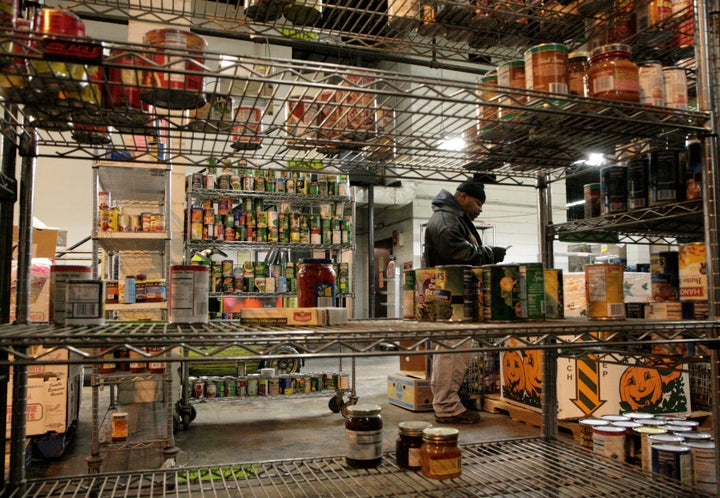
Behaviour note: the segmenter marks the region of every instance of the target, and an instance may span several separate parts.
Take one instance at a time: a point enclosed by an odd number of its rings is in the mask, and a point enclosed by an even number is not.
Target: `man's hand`
[[[502,247],[497,247],[493,246],[492,249],[495,264],[496,263],[501,263],[504,259],[507,249]]]

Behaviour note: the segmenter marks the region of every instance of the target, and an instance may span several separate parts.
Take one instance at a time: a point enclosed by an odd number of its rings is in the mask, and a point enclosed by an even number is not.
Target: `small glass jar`
[[[629,45],[623,44],[610,44],[601,46],[592,51],[590,62],[589,80],[590,78],[591,97],[631,102],[640,102],[639,70],[637,65],[631,60],[631,49]]]
[[[423,430],[431,427],[431,423],[420,421],[401,422],[398,426],[398,431],[399,435],[396,441],[396,459],[399,467],[410,470],[419,470],[421,467],[421,447],[423,443]]]
[[[458,445],[459,430],[446,427],[432,427],[423,430],[423,444],[421,448],[421,473],[428,478],[439,479],[445,479],[459,477],[461,474],[461,451]]]
[[[577,51],[571,52],[568,56],[568,87],[570,95],[577,95],[585,97],[589,96],[590,92],[588,73],[590,66],[588,52]]]
[[[297,276],[297,283],[298,287],[297,291],[298,307],[330,307],[334,306],[335,288],[336,275],[332,259],[301,259],[299,262],[299,268]]]
[[[373,468],[379,466],[382,460],[382,435],[383,423],[381,415],[381,407],[377,405],[364,405],[351,405],[347,407],[347,416],[345,423],[346,463],[350,468]]]

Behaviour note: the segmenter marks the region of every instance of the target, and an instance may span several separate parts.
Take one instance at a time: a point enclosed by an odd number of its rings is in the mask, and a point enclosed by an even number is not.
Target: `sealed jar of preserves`
[[[421,449],[423,442],[423,430],[431,427],[431,423],[420,421],[401,422],[398,426],[398,431],[399,435],[396,441],[396,459],[399,467],[410,470],[420,470],[421,466]]]
[[[589,80],[590,78],[591,97],[632,102],[640,102],[639,68],[632,60],[630,46],[625,44],[609,44],[598,47],[593,50],[590,61]]]
[[[351,405],[347,407],[347,416],[345,423],[346,463],[353,468],[373,468],[379,466],[382,460],[382,435],[383,423],[381,415],[381,407],[377,405]]]
[[[423,444],[421,448],[421,473],[428,478],[439,479],[445,479],[459,477],[461,474],[461,451],[458,445],[459,430],[447,427],[432,427],[423,430]]]
[[[589,53],[582,51],[576,51],[568,54],[568,87],[570,95],[577,95],[587,97],[590,92],[588,74],[590,65],[589,60]]]
[[[297,275],[297,295],[299,307],[329,307],[334,306],[336,274],[332,259],[301,259],[299,262],[299,267]]]

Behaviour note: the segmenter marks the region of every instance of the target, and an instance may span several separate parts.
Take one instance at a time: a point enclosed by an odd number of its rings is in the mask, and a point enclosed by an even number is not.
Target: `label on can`
[[[65,323],[65,307],[67,283],[70,280],[79,280],[83,279],[90,280],[92,277],[92,268],[88,266],[68,265],[52,265],[50,269],[49,306],[49,321],[57,324],[61,324]]]
[[[483,292],[484,296],[483,317],[485,321],[515,321],[521,319],[521,309],[518,285],[519,273],[519,265],[486,265],[482,267]]]
[[[623,212],[627,211],[627,169],[623,166],[611,166],[601,169],[601,190],[603,213],[607,214]]]
[[[421,268],[415,270],[415,287],[416,299],[415,318],[419,321],[435,321],[436,312],[435,311],[435,301],[436,285],[435,280],[436,272],[436,268]]]
[[[556,269],[544,269],[545,306],[546,318],[551,319],[559,319],[564,318],[564,306],[563,279],[562,270]]]
[[[436,321],[472,321],[474,312],[474,295],[472,287],[472,276],[471,267],[467,265],[445,265],[436,267],[435,285],[436,289]]]
[[[407,269],[402,272],[402,301],[403,319],[407,319],[411,320],[415,318],[415,269]]]
[[[519,272],[518,287],[520,302],[521,318],[529,320],[543,320],[546,318],[545,309],[545,296],[544,269],[542,263],[528,263],[519,265]]]
[[[627,207],[629,210],[646,208],[648,205],[648,176],[649,160],[646,154],[630,159],[627,164]]]
[[[594,264],[585,266],[585,291],[588,313],[588,317],[592,319],[625,319],[625,314],[623,281],[624,269],[623,264]]]
[[[679,247],[678,260],[679,277],[680,301],[703,301],[708,300],[707,262],[705,242],[697,242],[695,243],[684,244]]]

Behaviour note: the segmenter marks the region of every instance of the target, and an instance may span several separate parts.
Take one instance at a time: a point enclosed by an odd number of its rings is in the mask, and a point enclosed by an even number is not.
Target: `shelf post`
[[[557,394],[557,366],[558,354],[556,348],[548,348],[543,350],[543,358],[542,373],[543,377],[542,398],[542,437],[547,440],[557,439],[558,435],[557,422],[558,403]],[[553,338],[548,340],[554,342]]]

